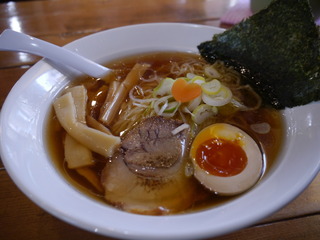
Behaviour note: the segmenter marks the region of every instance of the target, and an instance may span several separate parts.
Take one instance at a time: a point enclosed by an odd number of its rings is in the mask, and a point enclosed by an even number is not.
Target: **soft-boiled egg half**
[[[262,154],[258,145],[246,132],[232,125],[224,123],[217,123],[204,128],[195,138],[191,146],[190,154],[194,167],[194,174],[200,183],[210,190],[220,195],[234,195],[239,194],[249,189],[258,181],[262,174],[263,160]]]

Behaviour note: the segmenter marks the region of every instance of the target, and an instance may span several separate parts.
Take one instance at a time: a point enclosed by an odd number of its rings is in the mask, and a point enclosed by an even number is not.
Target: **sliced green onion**
[[[192,119],[195,123],[200,124],[202,123],[209,118],[217,114],[218,113],[218,109],[216,107],[205,104],[201,104],[193,111],[192,115]]]
[[[153,107],[157,115],[161,115],[162,114],[164,110],[163,106],[167,105],[168,104],[168,100],[170,96],[164,96],[166,97],[162,97],[158,99],[153,102]]]
[[[186,106],[188,110],[192,111],[197,107],[198,107],[202,100],[202,96],[201,95],[196,98],[188,102],[187,106]]]
[[[174,82],[174,79],[170,78],[164,78],[153,91],[153,95],[154,97],[158,96],[162,96],[166,95],[171,94],[171,89]]]
[[[166,110],[161,114],[162,116],[167,117],[173,117],[176,113],[178,110],[180,106],[180,103],[176,102],[172,102],[168,103]]]
[[[178,108],[180,105],[180,103],[176,101],[172,101],[174,102],[168,102],[166,109],[163,111],[166,113],[171,113],[176,112]]]
[[[206,79],[201,76],[195,75],[191,80],[192,83],[195,83],[200,85],[200,86],[206,82],[205,80]]]
[[[181,112],[186,113],[192,115],[192,113],[188,108],[187,106],[183,105],[181,109]]]
[[[196,76],[198,76],[196,74],[192,73],[187,73],[186,77],[189,79],[191,79],[195,77]]]
[[[188,124],[184,123],[183,124],[179,126],[173,130],[171,131],[172,135],[175,135],[184,130],[190,128],[190,126]]]
[[[221,85],[220,89],[217,94],[209,95],[203,92],[202,94],[202,98],[203,102],[209,105],[214,106],[222,106],[227,104],[231,101],[232,97],[232,93],[231,90],[223,85]]]
[[[176,113],[180,105],[181,104],[175,101],[169,101],[172,99],[172,95],[167,95],[169,96],[165,96],[158,99],[153,102],[153,107],[156,114],[160,116],[171,117]]]
[[[219,80],[215,79],[213,80],[212,80],[201,85],[202,90],[205,94],[210,95],[217,94],[221,87],[221,84]]]

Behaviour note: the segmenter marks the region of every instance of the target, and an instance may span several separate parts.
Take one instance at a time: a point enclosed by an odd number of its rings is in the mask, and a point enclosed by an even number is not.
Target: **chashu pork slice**
[[[197,184],[193,177],[186,173],[186,169],[189,165],[187,160],[184,156],[187,146],[188,130],[186,129],[174,135],[172,133],[173,130],[182,124],[182,122],[170,119],[159,117],[151,117],[143,121],[130,130],[122,140],[121,149],[106,165],[102,173],[102,183],[105,189],[105,199],[115,206],[126,211],[142,214],[156,215],[160,215],[183,211],[191,206],[195,202],[196,188]]]

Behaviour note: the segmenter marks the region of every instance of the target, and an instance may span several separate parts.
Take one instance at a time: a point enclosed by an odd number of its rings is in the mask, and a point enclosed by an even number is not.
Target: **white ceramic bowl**
[[[118,210],[96,201],[81,193],[69,184],[55,168],[47,153],[44,138],[47,114],[53,99],[68,82],[76,72],[59,67],[59,71],[42,59],[21,77],[8,96],[2,109],[0,130],[1,136],[1,157],[10,176],[20,189],[33,201],[48,212],[65,221],[84,229],[100,234],[119,238],[138,239],[193,239],[217,236],[246,227],[264,218],[285,205],[301,193],[318,173],[320,166],[320,102],[283,111],[286,128],[286,137],[277,163],[254,189],[233,201],[211,209],[187,214],[168,216],[146,216],[131,214]],[[188,52],[197,52],[197,45],[203,41],[210,40],[214,33],[222,32],[222,29],[207,26],[171,23],[160,23],[130,26],[114,29],[97,33],[70,43],[66,47],[100,63],[104,62],[115,57],[125,56],[135,53],[159,50],[172,50]]]

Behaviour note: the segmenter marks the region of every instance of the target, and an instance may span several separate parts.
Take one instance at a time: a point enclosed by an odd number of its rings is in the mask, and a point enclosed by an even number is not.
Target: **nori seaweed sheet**
[[[262,97],[265,103],[269,104],[278,109],[303,105],[320,99],[320,45],[319,30],[315,24],[314,18],[311,12],[310,6],[307,0],[275,0],[265,9],[218,35],[214,35],[212,40],[200,44],[198,48],[202,57],[212,64],[217,60],[223,60],[226,64],[234,67],[243,74],[245,81],[251,85]]]

